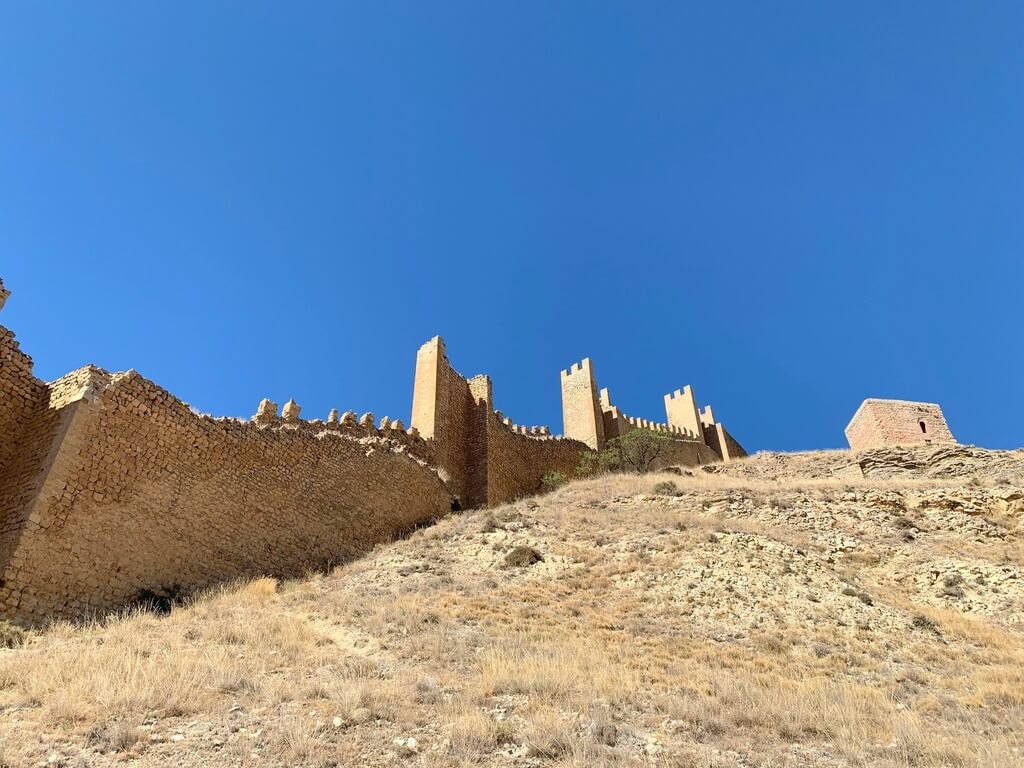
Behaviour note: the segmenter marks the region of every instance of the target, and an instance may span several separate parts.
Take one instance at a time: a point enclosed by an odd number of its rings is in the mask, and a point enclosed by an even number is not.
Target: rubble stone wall
[[[702,442],[691,440],[674,440],[667,443],[661,454],[652,467],[656,469],[668,466],[697,466],[721,462],[721,458],[712,448]]]
[[[473,403],[468,384],[449,364],[443,340],[436,336],[421,347],[417,355],[411,423],[422,437],[433,442],[436,461],[452,492],[464,506],[482,493],[478,466],[470,466],[473,457],[469,454],[473,417]]]
[[[591,443],[603,444],[604,417],[589,359],[563,373],[563,392],[572,407],[579,406],[580,431],[587,440],[553,437],[548,428],[516,425],[493,408],[491,380],[485,375],[466,380],[449,363],[443,341],[437,336],[418,350],[411,429],[385,417],[377,428],[372,414],[331,413],[326,422],[300,420],[298,404],[289,401],[279,416],[276,405],[265,399],[253,420],[220,419],[202,415],[134,371],[112,374],[89,365],[48,384],[32,375],[32,359],[21,351],[11,332],[0,325],[0,617],[31,625],[55,618],[75,618],[119,608],[141,598],[169,598],[229,579],[266,574],[287,577],[350,558],[393,536],[445,514],[456,499],[464,508],[496,504],[541,490],[543,476],[557,472],[571,477]],[[700,440],[676,439],[663,463],[692,465],[716,462],[720,456]],[[673,432],[672,426],[621,417],[621,425]],[[0,309],[9,295],[0,281]]]
[[[579,441],[565,439],[532,437],[515,432],[490,413],[487,422],[487,503],[493,505],[521,496],[533,494],[541,490],[543,476],[558,472],[570,478],[579,466],[581,454],[590,449]]]
[[[516,426],[493,409],[492,386],[489,377],[481,375],[467,380],[450,365],[442,338],[435,337],[421,347],[417,356],[412,425],[423,436],[432,440],[438,464],[462,506],[467,508],[496,504],[540,490],[542,476],[555,472],[569,474],[578,467],[581,454],[590,449],[582,441],[552,437],[546,428]]]
[[[450,494],[429,463],[433,459],[429,444],[403,432],[308,422],[269,425],[196,415],[180,400],[133,372],[110,375],[96,369],[86,369],[52,388],[54,405],[37,438],[41,444],[54,438],[36,481],[36,494],[21,519],[15,545],[3,562],[0,615],[27,625],[58,617],[77,617],[122,606],[145,594],[170,596],[234,578],[264,574],[291,576],[363,553],[376,543],[442,515],[450,509]]]
[[[46,384],[33,376],[31,358],[21,351],[13,333],[0,325],[0,564],[16,545],[25,509],[37,486],[41,472],[58,426],[58,420],[47,408],[49,394]],[[0,299],[5,298],[6,292],[0,282]]]

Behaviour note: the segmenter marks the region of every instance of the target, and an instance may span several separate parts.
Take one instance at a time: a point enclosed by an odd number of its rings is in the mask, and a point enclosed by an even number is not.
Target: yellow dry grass
[[[759,480],[733,476],[604,476],[572,484],[542,498],[449,518],[329,574],[282,584],[266,578],[213,591],[163,617],[138,612],[83,626],[59,625],[29,635],[23,647],[0,651],[0,764],[285,766],[373,765],[602,765],[986,767],[1021,765],[1024,712],[1024,646],[1020,618],[982,609],[983,588],[972,585],[964,601],[915,592],[885,569],[908,546],[923,568],[949,552],[956,526],[906,541],[890,512],[863,505],[870,492],[916,493],[943,487],[935,481]],[[971,561],[1021,569],[1000,553],[1020,544],[1019,518],[1009,514],[991,539],[972,539]],[[503,554],[519,545],[535,547],[545,559],[529,568],[505,568]],[[679,496],[651,494],[657,482],[675,482]]]

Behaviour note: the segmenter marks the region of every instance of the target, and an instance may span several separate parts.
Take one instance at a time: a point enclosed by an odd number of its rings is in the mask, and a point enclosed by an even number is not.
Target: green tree
[[[602,451],[583,454],[577,474],[589,476],[611,472],[635,472],[641,474],[650,471],[655,461],[665,453],[673,438],[668,434],[645,429],[636,429],[626,434],[609,440]]]

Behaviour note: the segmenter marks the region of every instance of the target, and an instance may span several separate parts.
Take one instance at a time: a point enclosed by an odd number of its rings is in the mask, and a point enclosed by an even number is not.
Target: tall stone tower
[[[424,439],[433,441],[436,463],[461,506],[482,506],[488,502],[488,431],[487,422],[492,406],[492,385],[489,377],[481,375],[467,381],[450,366],[443,338],[436,336],[422,346],[417,353],[411,424]]]
[[[561,384],[563,415],[563,433],[565,437],[579,440],[595,450],[602,450],[605,444],[604,423],[591,361],[588,357],[580,363],[574,364],[570,369],[561,371]]]
[[[412,410],[410,425],[419,431],[420,435],[426,439],[433,439],[438,428],[438,401],[440,382],[439,369],[446,356],[445,344],[441,336],[436,336],[418,349],[415,374]]]

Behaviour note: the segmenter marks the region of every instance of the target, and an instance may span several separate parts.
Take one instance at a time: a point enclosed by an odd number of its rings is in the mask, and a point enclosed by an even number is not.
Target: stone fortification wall
[[[746,456],[746,452],[742,447],[728,432],[722,424],[714,423],[704,427],[704,433],[706,442],[724,461],[728,461]]]
[[[266,414],[250,422],[197,415],[186,404],[134,372],[111,375],[90,366],[67,376],[47,388],[45,405],[30,402],[32,418],[22,420],[16,463],[5,466],[3,481],[31,475],[28,494],[5,491],[0,616],[29,625],[57,617],[76,617],[125,605],[143,595],[173,595],[236,577],[263,574],[290,576],[362,553],[377,543],[449,511],[451,495],[432,466],[432,446],[393,421],[374,428],[370,414],[359,425],[352,414],[328,423],[300,421],[294,403],[283,418]],[[7,403],[25,388],[11,388],[3,378],[0,402]]]
[[[955,440],[947,424],[939,404],[897,400],[867,399],[860,406],[845,431],[850,446],[855,451],[888,446],[906,446],[937,443],[956,444]]]
[[[734,450],[716,450],[670,421],[660,424],[625,417],[612,404],[599,402],[589,360],[562,373],[563,395],[582,439],[554,438],[547,427],[518,426],[494,409],[491,380],[485,375],[466,380],[449,363],[443,341],[437,336],[418,350],[410,430],[398,420],[331,411],[326,421],[302,421],[298,405],[290,400],[282,409],[265,399],[251,421],[204,416],[134,371],[112,374],[89,365],[48,384],[32,375],[32,360],[20,350],[13,334],[0,325],[0,617],[31,625],[57,617],[78,617],[126,605],[142,597],[170,597],[229,579],[262,574],[290,576],[353,556],[394,535],[439,516],[458,503],[465,507],[494,504],[539,491],[545,474],[573,475],[583,454],[604,445],[606,425],[610,436],[645,427],[678,436],[664,458],[665,464],[707,464]],[[728,445],[727,435],[718,424],[719,444]],[[0,308],[9,295],[0,282]]]
[[[412,424],[422,436],[432,440],[437,463],[463,508],[499,503],[540,490],[542,477],[553,472],[571,473],[578,467],[581,454],[590,448],[583,442],[552,437],[547,427],[519,427],[493,409],[492,385],[489,377],[480,375],[467,380],[451,367],[442,338],[435,337],[421,347],[417,355]]]
[[[625,415],[612,401],[608,387],[598,391],[592,361],[588,358],[561,372],[564,432],[566,436],[579,440],[597,450],[603,449],[608,441],[640,429],[662,433],[672,437],[676,445],[671,452],[675,458],[670,463],[695,465],[719,461],[727,461],[747,455],[744,449],[714,418],[710,404],[701,412],[698,408],[692,388],[688,386],[664,397],[667,421],[659,422]]]
[[[48,410],[49,393],[45,383],[35,378],[32,372],[32,360],[21,351],[13,333],[0,325],[0,564],[6,561],[16,544],[25,507],[37,488],[41,472],[59,425],[59,418]],[[7,293],[0,282],[0,307]]]
[[[590,449],[579,441],[550,437],[546,427],[525,428],[503,423],[500,413],[493,413],[487,424],[487,503],[494,505],[521,496],[535,493],[541,489],[543,475],[559,472],[568,477],[573,475],[580,464],[581,454]]]
[[[646,419],[627,416],[616,406],[612,404],[609,389],[604,387],[600,394],[600,403],[604,424],[604,431],[606,439],[623,436],[636,429],[643,429],[668,434],[679,440],[688,440],[701,442],[702,433],[698,427],[696,431],[685,429],[671,422],[671,418],[665,422],[656,422]]]
[[[436,464],[452,492],[462,505],[486,495],[480,475],[482,463],[473,460],[479,452],[475,439],[479,430],[475,422],[477,417],[475,404],[467,381],[452,368],[448,361],[445,345],[441,337],[435,337],[421,347],[417,354],[411,422],[411,426],[423,437],[433,442]]]

